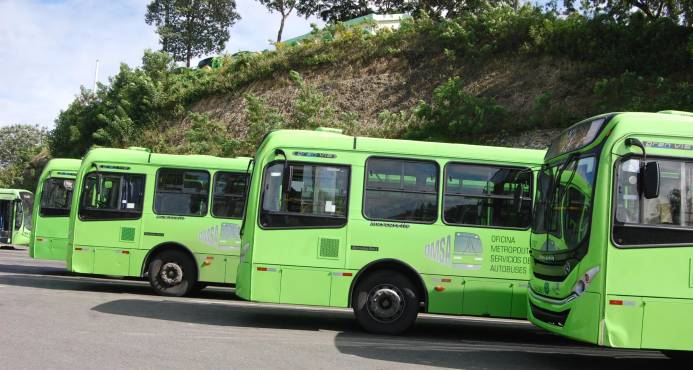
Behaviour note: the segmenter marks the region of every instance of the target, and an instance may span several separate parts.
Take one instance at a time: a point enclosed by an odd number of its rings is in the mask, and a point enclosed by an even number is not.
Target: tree
[[[282,38],[282,35],[286,19],[287,19],[290,14],[296,7],[298,0],[257,0],[262,4],[269,9],[270,13],[275,11],[279,13],[281,17],[280,25],[277,37],[277,42],[281,42]]]
[[[583,13],[592,15],[603,14],[607,15],[617,20],[626,19],[635,12],[639,12],[643,14],[646,19],[655,20],[662,18],[668,18],[677,23],[690,27],[693,23],[693,0],[578,0],[563,0],[563,7],[565,12],[569,13],[578,11],[577,4]],[[555,9],[557,4],[553,3]]]
[[[373,13],[383,14],[402,13],[408,13],[414,16],[424,14],[433,18],[453,18],[470,13],[478,13],[484,10],[489,6],[505,4],[510,6],[517,10],[519,6],[519,0],[369,0],[305,0],[298,2],[297,7],[298,13],[307,17],[315,15],[328,22],[344,21]]]
[[[375,12],[377,8],[372,8],[369,0],[304,0],[297,3],[297,10],[300,15],[307,17],[315,15],[327,22],[333,23],[335,22],[344,21]]]
[[[147,7],[145,18],[146,23],[157,27],[163,51],[171,54],[176,61],[186,61],[186,67],[190,67],[190,62],[193,57],[214,52],[221,52],[230,36],[229,29],[240,17],[236,10],[236,0],[153,0]]]
[[[94,144],[113,147],[123,147],[137,143],[143,129],[157,123],[163,112],[168,112],[171,108],[164,107],[163,99],[168,96],[167,92],[172,81],[171,72],[173,66],[170,58],[167,54],[145,50],[141,68],[132,68],[122,63],[119,73],[109,79],[109,84],[99,84],[96,92],[82,88],[79,94],[66,110],[61,111],[56,121],[55,129],[49,135],[48,143],[53,155],[64,157],[80,157]],[[200,71],[190,70],[191,74]]]
[[[27,176],[32,178],[25,179],[25,173],[29,172],[30,163],[45,146],[46,136],[46,130],[38,126],[17,124],[0,128],[0,187],[21,187],[25,188],[33,186],[33,174]]]

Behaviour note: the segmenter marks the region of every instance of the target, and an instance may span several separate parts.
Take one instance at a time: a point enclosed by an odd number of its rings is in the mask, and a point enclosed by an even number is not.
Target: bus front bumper
[[[600,294],[587,292],[579,296],[571,296],[561,300],[556,300],[539,295],[530,288],[528,294],[529,305],[528,310],[528,319],[535,325],[551,332],[574,339],[591,343],[598,344],[600,315]]]

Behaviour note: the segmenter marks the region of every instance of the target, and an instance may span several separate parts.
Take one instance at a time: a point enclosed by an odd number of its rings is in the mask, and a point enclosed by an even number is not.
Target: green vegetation
[[[153,0],[147,7],[145,18],[147,24],[154,25],[159,36],[163,51],[173,56],[176,61],[185,61],[188,68],[193,57],[222,51],[230,37],[229,29],[240,17],[236,10],[236,0]]]
[[[79,157],[92,145],[113,146],[142,145],[166,152],[226,155],[249,154],[267,130],[280,127],[309,128],[323,125],[342,127],[350,134],[442,140],[457,142],[475,142],[485,135],[500,132],[514,133],[526,129],[563,127],[581,118],[605,111],[634,110],[693,109],[693,29],[664,16],[654,19],[639,12],[620,17],[602,13],[588,17],[574,12],[566,17],[527,5],[516,10],[509,6],[490,7],[452,19],[420,18],[404,23],[399,31],[382,31],[373,36],[336,23],[296,46],[278,45],[275,51],[227,56],[222,68],[210,70],[175,69],[170,57],[164,54],[146,51],[141,69],[123,65],[119,73],[95,92],[84,90],[58,118],[49,141],[53,156]],[[422,101],[406,106],[389,105],[375,113],[353,108],[350,101],[341,100],[318,83],[321,74],[378,67],[388,69],[398,65],[413,71],[411,75],[431,76],[416,99]],[[511,69],[512,80],[499,80],[495,89],[476,89],[471,82],[491,77]],[[229,118],[218,103],[239,96],[243,115]],[[531,96],[520,87],[529,82],[536,85]],[[359,87],[361,94],[369,94],[368,85]],[[266,94],[269,90],[277,94],[268,100]],[[550,80],[548,74],[556,72],[559,76]],[[513,101],[520,95],[528,101]],[[508,97],[512,89],[521,90]]]
[[[46,129],[37,126],[16,124],[0,128],[0,188],[21,188],[33,191],[35,184],[35,180],[40,173],[41,169],[32,164],[32,160],[34,159],[44,150],[46,142]]]

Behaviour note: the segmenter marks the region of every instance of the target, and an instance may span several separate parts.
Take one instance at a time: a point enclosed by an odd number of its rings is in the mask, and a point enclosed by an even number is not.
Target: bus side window
[[[693,164],[679,160],[657,159],[660,167],[660,188],[659,197],[651,199],[646,199],[639,189],[641,162],[637,157],[622,161],[617,165],[616,184],[614,191],[616,209],[614,213],[613,239],[617,245],[625,247],[630,246],[665,246],[675,244],[689,244],[693,237],[693,198],[689,184],[693,183]]]
[[[445,223],[459,225],[471,225],[501,227],[525,228],[529,227],[532,201],[531,182],[531,172],[527,169],[480,165],[472,165],[451,163],[446,166],[443,214]],[[521,204],[516,206],[514,196],[517,187],[521,187]],[[517,212],[517,206],[521,206],[520,212]]]
[[[290,163],[284,173],[284,163],[275,163],[267,166],[264,179],[260,218],[261,226],[268,228],[316,227],[340,227],[346,224],[346,216],[348,205],[349,168],[345,166]],[[283,176],[288,176],[288,181],[283,181]],[[283,187],[288,184],[287,188]]]
[[[82,220],[136,219],[140,217],[142,212],[144,195],[145,175],[135,174],[101,173],[91,173],[86,175],[80,201],[79,215]],[[96,185],[100,180],[100,186]]]
[[[244,173],[222,172],[217,172],[214,177],[212,208],[212,216],[222,218],[242,218],[245,206],[246,188],[246,184],[248,180],[248,175]]]
[[[365,217],[370,220],[397,221],[429,223],[435,222],[437,218],[438,201],[438,166],[436,162],[394,158],[369,158],[366,163],[366,181],[364,194],[363,211]]]
[[[208,171],[161,168],[158,172],[155,192],[154,209],[156,214],[187,216],[203,216],[207,215],[210,176]]]

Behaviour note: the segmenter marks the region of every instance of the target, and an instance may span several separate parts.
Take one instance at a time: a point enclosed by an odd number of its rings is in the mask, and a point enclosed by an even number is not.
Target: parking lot
[[[231,368],[415,368],[434,367],[468,369],[502,368],[507,369],[650,368],[670,365],[669,361],[658,352],[614,350],[592,347],[557,337],[534,328],[526,322],[422,315],[413,331],[402,337],[375,336],[362,332],[353,319],[351,311],[297,306],[259,304],[238,300],[230,288],[209,288],[192,298],[171,298],[152,295],[146,282],[77,276],[66,273],[63,263],[32,260],[25,249],[1,249],[0,254],[0,368]]]

